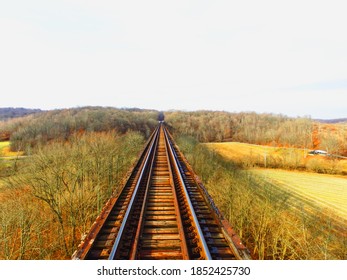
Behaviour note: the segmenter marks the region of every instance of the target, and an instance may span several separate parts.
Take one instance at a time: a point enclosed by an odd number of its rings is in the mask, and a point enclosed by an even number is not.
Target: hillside
[[[205,146],[221,155],[225,158],[234,162],[246,168],[258,166],[258,167],[273,168],[280,168],[296,170],[306,170],[319,173],[338,174],[347,174],[347,159],[338,159],[334,157],[330,157],[317,155],[310,155],[308,150],[295,148],[275,147],[235,142],[226,142],[224,143],[206,143]]]
[[[21,117],[32,114],[37,113],[43,112],[42,110],[38,109],[34,109],[18,108],[9,107],[5,108],[0,108],[0,121],[2,120],[6,120]]]
[[[24,150],[54,140],[67,140],[73,133],[100,132],[115,131],[120,134],[124,134],[128,131],[139,131],[147,138],[157,124],[157,121],[159,112],[152,110],[128,109],[119,109],[107,107],[83,107],[81,108],[64,109],[47,111],[14,119],[0,123],[0,135],[2,141],[11,140],[11,150]]]
[[[266,181],[275,185],[280,188],[298,195],[300,202],[307,204],[307,208],[311,204],[327,211],[333,211],[340,217],[347,220],[347,178],[342,176],[338,176],[305,172],[296,172],[283,170],[265,169],[253,169],[250,171]],[[296,197],[294,196],[291,202],[294,207],[301,207],[296,204]]]
[[[338,119],[315,119],[315,121],[322,123],[332,123],[330,124],[339,123],[347,123],[347,118],[340,118]]]
[[[262,145],[282,147],[325,150],[332,154],[347,155],[347,143],[345,140],[347,136],[347,125],[344,123],[322,123],[309,118],[293,118],[282,115],[270,114],[260,114],[253,112],[246,112],[234,113],[214,111],[203,111],[187,112],[175,111],[165,113],[165,121],[172,127],[172,131],[178,135],[188,135],[193,137],[200,142],[238,142]]]

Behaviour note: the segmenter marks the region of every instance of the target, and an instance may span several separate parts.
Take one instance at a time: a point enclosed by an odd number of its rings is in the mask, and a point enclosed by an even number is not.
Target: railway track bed
[[[197,181],[196,176],[178,149],[164,124],[160,123],[153,133],[127,182],[119,194],[111,198],[107,203],[88,234],[74,254],[73,259],[171,259],[250,259],[248,251],[227,222],[219,212],[201,183]]]

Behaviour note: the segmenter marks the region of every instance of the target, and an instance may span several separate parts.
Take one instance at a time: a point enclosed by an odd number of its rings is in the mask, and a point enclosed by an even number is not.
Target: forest
[[[6,120],[14,118],[16,118],[28,115],[42,112],[42,110],[38,109],[17,108],[16,108],[9,107],[5,108],[0,108],[0,121],[2,120]]]
[[[0,155],[0,247],[0,259],[69,259],[83,237],[110,196],[120,190],[146,141],[158,122],[164,118],[178,145],[206,186],[219,207],[251,250],[252,256],[257,259],[303,259],[346,258],[347,240],[336,234],[336,229],[327,220],[317,228],[320,215],[294,215],[281,202],[289,196],[278,192],[275,187],[263,184],[255,175],[250,176],[242,167],[218,156],[198,143],[232,141],[273,146],[309,149],[323,149],[332,154],[347,155],[347,127],[345,123],[333,124],[318,122],[309,118],[291,118],[287,116],[249,112],[235,113],[206,111],[188,112],[172,111],[163,113],[154,110],[122,109],[99,107],[83,107],[46,111],[0,121],[0,141],[8,141],[12,152],[21,152],[21,157],[9,159]],[[298,230],[292,233],[288,232],[288,224],[298,224]],[[316,242],[320,246],[310,246]]]
[[[253,112],[247,112],[235,113],[207,111],[185,112],[176,111],[174,112],[166,112],[165,116],[165,120],[174,132],[178,134],[191,136],[200,142],[223,142],[230,141],[273,146],[280,147],[289,147],[326,150],[331,154],[347,155],[347,143],[345,140],[347,136],[347,123],[343,123],[330,124],[318,122],[308,117],[301,117],[293,118],[282,115],[270,114],[260,114]]]
[[[157,124],[158,112],[149,110],[131,109],[122,109],[95,107],[85,107],[69,109],[53,110],[37,114],[27,115],[29,116],[14,119],[0,123],[0,134],[4,140],[6,137],[11,140],[11,150],[24,150],[29,153],[29,149],[38,145],[43,145],[52,140],[67,140],[71,134],[75,133],[94,132],[116,131],[123,134],[129,131],[138,131],[147,138]]]

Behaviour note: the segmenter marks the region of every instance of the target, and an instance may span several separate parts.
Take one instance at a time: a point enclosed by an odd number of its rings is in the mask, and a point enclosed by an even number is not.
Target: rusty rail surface
[[[174,143],[172,136],[161,122],[152,135],[130,177],[120,193],[109,200],[87,236],[73,255],[73,259],[250,259],[249,253],[233,230],[214,204],[212,199]]]

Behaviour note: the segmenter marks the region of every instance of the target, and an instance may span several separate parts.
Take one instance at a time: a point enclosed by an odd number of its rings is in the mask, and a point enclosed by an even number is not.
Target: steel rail
[[[146,184],[146,189],[145,193],[139,221],[136,232],[136,234],[130,253],[130,258],[128,259],[135,260],[138,252],[138,245],[140,240],[140,236],[144,226],[143,223],[147,205],[147,200],[149,189],[151,184],[154,162],[157,155],[159,151],[156,151],[152,159],[147,183]],[[172,190],[174,198],[175,211],[178,224],[178,230],[181,241],[181,245],[182,255],[183,259],[189,259],[189,257],[186,240],[184,233],[183,226],[179,209],[179,205],[178,205],[176,193],[172,176],[172,172],[170,163],[170,159],[168,153],[167,143],[168,142],[164,141],[165,149],[165,153],[168,160],[168,166],[170,178],[170,183]],[[163,131],[162,125],[160,130]],[[160,133],[159,136],[160,138]]]
[[[113,260],[115,256],[117,250],[120,243],[121,238],[129,216],[133,206],[137,193],[138,190],[142,180],[143,175],[145,171],[149,160],[151,155],[153,152],[154,143],[156,143],[159,133],[159,129],[157,129],[156,135],[155,135],[150,147],[148,153],[147,157],[145,161],[139,177],[137,182],[126,212],[123,219],[122,223],[111,251],[108,260]]]
[[[91,227],[90,231],[86,236],[81,242],[77,249],[72,256],[72,259],[78,260],[79,259],[88,259],[93,250],[95,243],[97,242],[98,236],[101,233],[106,221],[110,218],[112,212],[114,207],[116,207],[118,201],[123,194],[127,192],[127,186],[132,178],[132,176],[135,185],[139,176],[139,172],[134,173],[135,169],[140,170],[144,164],[144,159],[147,157],[150,145],[151,144],[158,129],[157,127],[151,134],[149,138],[144,146],[144,150],[142,151],[138,161],[134,167],[132,173],[128,175],[126,182],[120,189],[116,189],[113,193],[111,197],[106,203],[96,220]],[[129,186],[129,193],[132,193],[134,188]],[[94,259],[93,257],[90,259]]]
[[[168,159],[168,165],[170,176],[170,183],[172,187],[173,194],[175,198],[174,201],[175,208],[175,212],[177,217],[178,226],[179,234],[181,238],[182,243],[181,247],[182,251],[183,259],[189,259],[189,256],[187,242],[185,237],[183,225],[180,213],[179,204],[177,200],[177,195],[175,187],[175,185],[173,177],[173,171],[171,167],[170,160],[168,145],[166,137],[165,139],[165,149],[166,155]],[[163,130],[165,131],[164,127]]]
[[[157,151],[154,151],[150,166],[149,175],[147,179],[146,185],[146,189],[141,209],[141,212],[137,228],[136,233],[133,244],[131,248],[130,255],[130,260],[134,260],[136,257],[140,235],[143,226],[143,222],[146,205],[147,198],[152,176],[154,163],[156,154]],[[159,140],[160,129],[159,132],[158,136],[156,140],[156,144]]]
[[[204,253],[207,260],[212,260],[212,257],[202,231],[198,220],[196,215],[188,193],[186,185],[184,182],[184,180],[180,171],[181,170],[180,165],[177,159],[177,155],[172,147],[167,134],[166,129],[164,129],[165,136],[166,140],[168,143],[169,151],[172,156],[174,160],[173,163],[178,172],[178,176],[182,184],[185,197],[190,209],[192,217],[193,217],[193,221],[197,230],[197,234],[203,248],[203,253]]]

